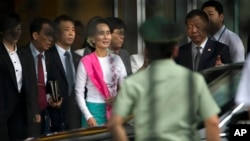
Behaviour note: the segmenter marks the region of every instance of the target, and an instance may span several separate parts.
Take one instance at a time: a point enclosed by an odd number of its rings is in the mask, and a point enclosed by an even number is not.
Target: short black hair
[[[30,26],[30,35],[32,40],[33,38],[32,34],[35,32],[41,33],[40,32],[42,29],[43,24],[47,24],[51,26],[52,28],[52,23],[49,19],[40,17],[36,18],[35,18],[31,21]]]
[[[61,16],[56,17],[53,22],[53,26],[56,32],[59,33],[59,26],[61,22],[65,21],[69,21],[73,23],[74,24],[75,23],[74,19],[67,15],[59,15]]]
[[[201,9],[203,10],[204,8],[209,7],[214,7],[216,11],[220,14],[223,14],[223,8],[222,4],[218,1],[214,0],[210,0],[204,3],[203,4]]]
[[[126,26],[124,22],[124,21],[119,18],[115,17],[107,17],[106,20],[108,21],[110,28],[111,33],[116,29],[122,29],[122,27],[125,31],[126,30]]]
[[[187,20],[190,19],[195,18],[193,17],[198,16],[203,20],[208,23],[209,23],[209,18],[205,12],[199,9],[195,9],[191,11],[186,15],[185,22],[186,26],[187,24]]]
[[[14,29],[17,25],[21,24],[21,20],[20,16],[16,13],[2,13],[0,16],[0,33],[4,34],[6,31]]]
[[[152,43],[145,41],[145,46],[148,51],[148,59],[153,61],[154,60],[170,58],[172,56],[173,50],[176,45],[178,45],[178,42],[176,41],[172,41],[164,43]]]

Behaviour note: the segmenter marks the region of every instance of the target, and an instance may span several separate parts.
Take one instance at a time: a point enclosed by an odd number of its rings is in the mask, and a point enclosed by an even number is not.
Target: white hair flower
[[[90,46],[94,48],[95,46],[94,47],[93,43],[90,38],[87,38],[87,42]]]

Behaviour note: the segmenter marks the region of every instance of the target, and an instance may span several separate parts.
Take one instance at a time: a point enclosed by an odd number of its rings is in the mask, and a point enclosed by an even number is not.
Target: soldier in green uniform
[[[123,121],[128,115],[132,114],[134,115],[135,131],[135,140],[138,141],[199,141],[199,136],[196,127],[199,122],[203,121],[206,129],[206,136],[208,141],[219,141],[219,129],[218,125],[219,121],[217,114],[221,111],[212,97],[210,92],[203,78],[200,74],[191,71],[175,63],[173,59],[178,53],[178,40],[181,36],[181,32],[176,24],[161,17],[153,17],[140,26],[140,33],[146,44],[146,49],[148,57],[152,60],[151,65],[148,69],[143,70],[127,78],[121,86],[115,102],[112,117],[108,125],[117,141],[127,141],[126,133],[123,127]]]

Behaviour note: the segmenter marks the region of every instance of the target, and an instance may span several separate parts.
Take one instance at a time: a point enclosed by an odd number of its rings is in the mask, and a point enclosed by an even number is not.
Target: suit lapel
[[[189,68],[192,68],[193,70],[193,63],[192,59],[193,61],[192,56],[192,46],[191,42],[185,47],[184,48],[186,51],[183,52],[186,54],[182,55],[186,57],[183,59],[187,60],[182,62],[186,62],[186,66]]]
[[[54,60],[56,65],[57,65],[58,68],[60,72],[66,81],[67,81],[66,73],[64,69],[63,65],[58,52],[55,46],[54,45],[51,49],[52,51],[52,53],[51,58],[52,56]]]
[[[213,42],[210,42],[209,38],[205,46],[200,59],[199,64],[199,70],[202,69],[204,69],[204,67],[207,63],[207,61],[208,61],[210,56],[212,55],[214,51],[214,47],[212,43]]]
[[[50,60],[51,60],[49,55],[47,51],[45,51],[44,55],[45,53],[45,59],[46,71],[48,72],[50,68]]]
[[[22,51],[17,50],[17,53],[19,57],[20,62],[22,66],[22,70],[23,80],[25,76],[26,77],[27,76],[23,73],[26,72],[25,68],[26,70],[26,66],[23,64],[25,64],[25,60],[21,52]]]
[[[5,63],[6,61],[6,64],[10,73],[12,80],[13,81],[16,88],[18,89],[16,78],[15,71],[14,67],[11,60],[9,56],[9,54],[6,49],[4,45],[2,44],[4,43],[1,43],[0,48],[0,54],[2,57],[4,61]]]
[[[32,71],[28,69],[30,69],[29,66],[30,65],[34,66],[34,61],[33,56],[31,59],[33,60],[29,60],[25,58],[25,54],[22,53],[21,49],[18,49],[17,47],[17,52],[22,68],[22,73],[23,83],[22,88],[24,85],[28,85],[25,83],[29,83],[28,80],[30,80],[32,76],[29,71]],[[27,91],[27,87],[26,86],[25,91]],[[35,68],[33,67],[32,67],[33,69]],[[36,74],[35,77],[36,79]]]
[[[27,61],[30,60],[28,61],[32,64],[28,64],[31,65],[35,72],[36,72],[36,68],[35,70],[36,67],[34,57],[33,57],[31,49],[29,45],[25,47],[25,48],[27,52],[27,59],[28,57]]]

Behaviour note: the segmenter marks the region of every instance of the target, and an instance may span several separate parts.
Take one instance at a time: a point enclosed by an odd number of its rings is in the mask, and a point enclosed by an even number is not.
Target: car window
[[[228,68],[220,69],[216,70],[216,69],[208,71],[209,72],[202,73],[206,81],[214,99],[216,103],[217,103],[221,110],[220,114],[219,112],[219,118],[235,106],[234,97],[235,99],[236,92],[241,75],[242,66],[240,67],[238,66],[233,68]],[[198,129],[204,128],[204,126],[203,122],[200,122],[198,125]]]
[[[241,71],[239,70],[233,70],[235,71],[228,72],[227,75],[225,75],[219,79],[216,79],[216,82],[211,82],[209,86],[209,87],[214,98],[216,102],[221,109],[221,111],[220,115],[225,113],[228,109],[233,107],[234,105],[234,99],[238,85],[240,79],[241,73]]]

